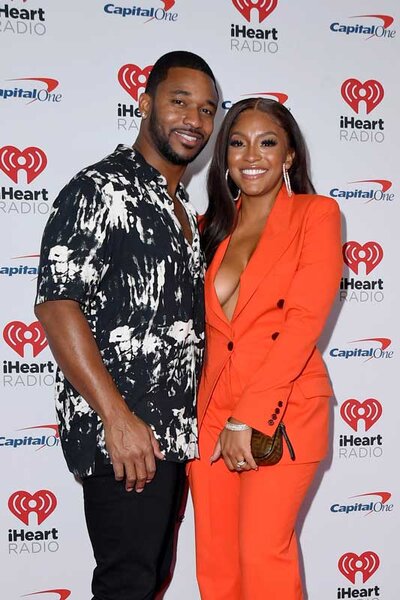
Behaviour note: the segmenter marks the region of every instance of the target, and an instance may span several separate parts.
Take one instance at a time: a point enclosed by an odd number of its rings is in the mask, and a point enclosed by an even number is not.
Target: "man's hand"
[[[127,409],[123,411],[116,418],[115,416],[104,422],[105,436],[106,445],[112,461],[115,479],[121,481],[125,478],[125,489],[130,493],[134,488],[136,492],[142,492],[146,484],[151,482],[156,472],[156,458],[163,460],[164,456],[160,450],[159,445],[150,427],[142,420]]]

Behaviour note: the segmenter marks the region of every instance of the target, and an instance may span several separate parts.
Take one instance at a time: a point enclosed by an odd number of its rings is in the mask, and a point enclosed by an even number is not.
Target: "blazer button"
[[[284,302],[284,299],[279,299],[277,303],[277,307],[281,309],[283,308],[285,300]]]
[[[275,409],[275,414],[279,414],[280,413],[280,409],[278,408]]]
[[[276,420],[277,419],[277,415],[276,414],[272,414],[271,416],[272,420]]]
[[[278,401],[278,403],[277,403],[279,407],[282,407],[283,406],[283,402],[282,401]]]
[[[273,424],[274,426],[274,421],[271,419],[268,421],[268,425],[272,426]]]
[[[272,337],[273,340],[276,340],[279,335],[279,332],[274,332],[271,337]]]
[[[232,341],[229,341],[227,345],[228,350],[231,351],[233,350],[234,345]]]

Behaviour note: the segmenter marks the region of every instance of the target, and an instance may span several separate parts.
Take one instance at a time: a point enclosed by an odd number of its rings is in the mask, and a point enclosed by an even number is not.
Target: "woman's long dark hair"
[[[232,232],[234,228],[237,214],[233,198],[237,195],[238,191],[230,177],[226,178],[227,164],[227,154],[230,134],[232,127],[241,113],[247,110],[253,109],[264,112],[278,124],[286,133],[290,150],[294,151],[294,159],[289,171],[292,190],[296,193],[303,194],[316,193],[308,172],[307,150],[303,136],[296,121],[288,109],[275,100],[260,98],[250,98],[235,103],[226,114],[217,137],[212,160],[208,174],[207,187],[209,203],[201,223],[201,229],[202,247],[209,265],[218,246],[224,238]]]

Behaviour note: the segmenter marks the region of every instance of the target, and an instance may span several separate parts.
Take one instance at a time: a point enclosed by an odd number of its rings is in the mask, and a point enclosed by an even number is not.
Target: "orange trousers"
[[[207,414],[200,433],[200,447],[201,459],[193,462],[190,469],[189,478],[195,513],[197,577],[202,600],[303,600],[302,587],[299,571],[297,541],[294,529],[299,509],[319,463],[287,464],[263,467],[258,470],[239,473],[229,471],[222,459],[211,465],[209,460],[221,428],[221,418],[215,419]]]

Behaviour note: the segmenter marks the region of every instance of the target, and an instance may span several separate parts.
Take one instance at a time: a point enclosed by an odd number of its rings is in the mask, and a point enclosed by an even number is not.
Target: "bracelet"
[[[251,427],[246,424],[242,423],[238,424],[227,421],[225,424],[224,428],[230,431],[234,431],[235,432],[247,430],[251,429]]]

